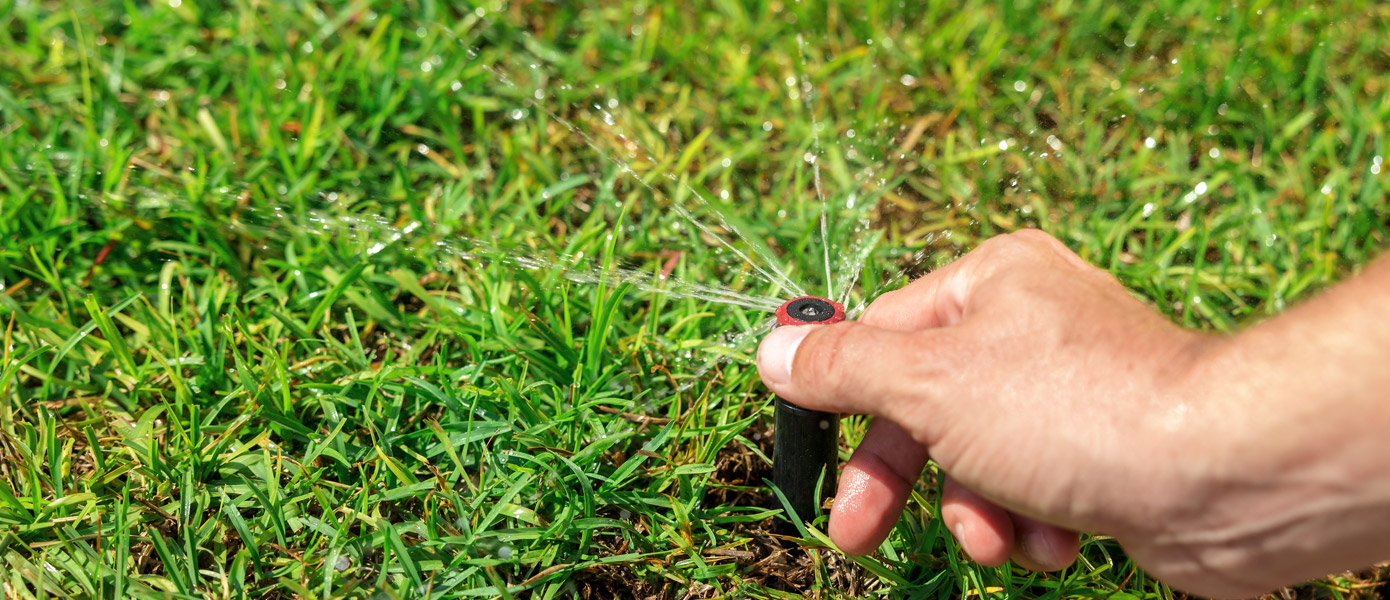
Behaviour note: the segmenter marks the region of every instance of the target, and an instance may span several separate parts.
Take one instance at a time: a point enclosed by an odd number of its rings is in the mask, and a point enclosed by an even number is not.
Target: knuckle
[[[1040,247],[1045,243],[1036,238],[1036,234],[1030,232],[1037,230],[1022,230],[993,237],[987,240],[979,248],[986,251],[986,258],[993,262],[1010,262],[1037,257]]]
[[[988,249],[983,258],[986,265],[996,269],[1010,265],[1029,264],[1058,266],[1059,262],[1073,268],[1087,268],[1091,266],[1064,243],[1041,229],[1023,229],[992,238],[981,245],[981,249]]]
[[[1063,242],[1050,234],[1038,229],[1026,229],[1017,231],[1010,235],[1019,236],[1020,240],[1033,245],[1040,251],[1048,251],[1072,266],[1083,268],[1091,266]]]
[[[972,263],[971,276],[979,281],[987,280],[1020,264],[1036,261],[1038,254],[1031,244],[1014,237],[1015,233],[991,238],[985,241],[976,251],[976,262]]]
[[[1025,243],[1056,245],[1060,245],[1062,243],[1051,235],[1040,229],[1030,228],[1016,230],[1007,236],[1017,241]]]
[[[1052,253],[1070,254],[1071,250],[1055,237],[1039,229],[1022,229],[1011,233],[1007,236],[1019,252],[1032,254],[1038,256],[1046,256]]]

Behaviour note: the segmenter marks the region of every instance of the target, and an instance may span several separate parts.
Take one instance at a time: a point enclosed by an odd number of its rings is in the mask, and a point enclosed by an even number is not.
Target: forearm
[[[1275,319],[1250,329],[1235,339],[1232,367],[1253,376],[1232,390],[1237,406],[1250,408],[1254,438],[1251,456],[1270,454],[1278,468],[1290,475],[1328,479],[1328,485],[1364,487],[1390,478],[1390,378],[1390,260],[1382,259],[1337,287]]]
[[[1217,458],[1202,465],[1211,483],[1202,509],[1196,509],[1178,537],[1189,543],[1204,537],[1207,565],[1289,583],[1390,558],[1390,386],[1390,260],[1382,259],[1351,279],[1308,302],[1217,345],[1195,381],[1208,396],[1203,433],[1219,440]]]

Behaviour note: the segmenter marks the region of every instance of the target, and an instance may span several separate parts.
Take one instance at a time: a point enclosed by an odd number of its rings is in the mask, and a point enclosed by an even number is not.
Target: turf
[[[972,566],[940,527],[931,472],[881,552],[853,562],[828,549],[816,525],[793,551],[767,536],[774,503],[766,488],[770,399],[749,363],[764,312],[634,286],[602,273],[624,266],[661,288],[696,282],[763,298],[791,294],[756,272],[776,265],[813,292],[827,287],[818,217],[828,204],[834,274],[865,265],[852,306],[946,262],[991,235],[1024,227],[1045,228],[1181,324],[1224,332],[1275,313],[1355,270],[1384,248],[1390,220],[1383,167],[1390,110],[1390,9],[1381,3],[1067,2],[706,2],[500,3],[100,2],[0,2],[0,583],[5,597],[763,598],[1180,597],[1136,568],[1111,539],[1088,538],[1076,567],[1051,575]],[[1286,592],[1301,597],[1373,597],[1388,578],[1383,568],[1332,576]],[[846,421],[845,453],[863,432],[862,420]]]

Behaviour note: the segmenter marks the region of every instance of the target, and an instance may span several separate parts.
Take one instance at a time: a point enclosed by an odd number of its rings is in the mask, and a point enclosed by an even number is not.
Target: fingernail
[[[1059,560],[1054,547],[1047,535],[1037,531],[1025,533],[1022,545],[1023,552],[1039,565],[1044,566],[1055,565]]]
[[[758,370],[765,383],[772,385],[784,385],[790,382],[792,365],[797,349],[810,331],[808,327],[794,326],[783,326],[772,331],[763,341],[760,346],[757,359]]]
[[[973,556],[970,553],[970,549],[966,546],[965,539],[965,530],[963,521],[957,521],[951,528],[958,543],[967,554]]]

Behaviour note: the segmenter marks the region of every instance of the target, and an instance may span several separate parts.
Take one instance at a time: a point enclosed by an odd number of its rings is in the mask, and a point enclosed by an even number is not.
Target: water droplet
[[[1200,182],[1194,187],[1194,192],[1198,195],[1202,195],[1206,193],[1208,187],[1206,182]]]
[[[1156,147],[1156,140],[1152,137],[1147,137],[1144,142],[1145,147],[1152,149]]]
[[[486,16],[486,10],[482,7],[477,7],[474,11],[475,17],[482,18]]]
[[[912,86],[918,84],[918,79],[914,76],[909,74],[905,74],[900,77],[899,82],[904,86]]]
[[[420,66],[421,71],[427,73],[432,70],[433,66],[429,61],[423,61]]]
[[[1006,140],[1001,140],[998,144],[999,150],[1003,151],[1008,149],[1008,141]]]
[[[1209,152],[1209,156],[1214,159],[1220,158],[1220,152],[1218,148],[1213,147]]]
[[[1013,84],[1013,88],[1014,88],[1016,92],[1024,92],[1027,88],[1026,83],[1020,80],[1016,80]]]
[[[730,167],[732,163],[731,159],[726,157],[721,161],[721,165],[725,168],[726,168]]]
[[[422,155],[428,155],[430,152],[430,148],[426,145],[422,143],[417,145],[417,151]]]
[[[301,51],[307,54],[312,53],[314,49],[313,43],[310,41],[305,41],[301,46]]]
[[[1152,215],[1155,211],[1156,207],[1154,203],[1146,203],[1143,207],[1143,216],[1147,217]]]
[[[170,7],[177,8],[181,6],[182,2],[182,0],[168,0],[170,1],[168,3]]]
[[[518,108],[511,111],[510,115],[513,120],[521,120],[525,115],[524,111]]]
[[[771,132],[774,127],[773,123],[769,120],[770,121],[765,121],[762,125],[762,129],[766,132]]]

